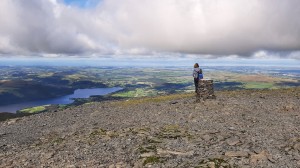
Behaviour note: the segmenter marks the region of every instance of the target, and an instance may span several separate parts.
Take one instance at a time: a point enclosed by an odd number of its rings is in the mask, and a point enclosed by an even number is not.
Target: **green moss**
[[[181,126],[177,125],[167,125],[163,127],[161,131],[158,135],[160,138],[172,139],[176,139],[182,137],[186,137],[190,135],[183,129],[179,127]]]
[[[119,133],[115,131],[109,131],[105,133],[107,134],[106,135],[110,137],[111,138],[115,138],[119,136]]]
[[[180,134],[168,133],[163,133],[159,135],[161,138],[170,139],[177,139],[181,137],[182,137],[184,136]]]
[[[215,167],[216,168],[222,168],[220,167],[226,168],[230,168],[233,166],[230,166],[226,160],[219,158],[211,158],[207,160],[202,160],[200,161],[198,166],[195,167],[198,168],[206,168],[208,167],[208,163],[211,162],[213,162]]]
[[[194,140],[195,138],[193,135],[189,134],[187,134],[188,141],[189,140]]]
[[[158,139],[148,139],[148,141],[147,139],[148,143],[162,143],[162,141]]]
[[[146,127],[142,127],[138,129],[138,131],[142,131],[146,132],[150,131],[150,128]]]
[[[94,131],[90,133],[90,137],[100,136],[98,135],[102,136],[100,135],[106,135],[107,131],[103,129],[99,128],[101,129],[94,130]]]
[[[157,151],[156,146],[150,145],[152,146],[146,146],[145,148],[152,151],[156,151],[156,149]]]
[[[139,152],[141,153],[156,152],[157,151],[157,147],[153,145],[148,145],[150,146],[143,146],[145,147],[140,146],[138,149]]]
[[[163,129],[163,131],[168,132],[180,132],[179,127],[179,125],[166,125]]]
[[[212,158],[214,159],[209,159],[210,162],[214,162],[215,163],[215,167],[217,168],[221,167],[222,162],[223,163],[227,163],[224,159],[216,158]],[[228,168],[231,166],[225,166],[225,168],[227,167]]]
[[[141,154],[146,153],[148,153],[150,151],[142,147],[139,147],[138,150]]]
[[[160,157],[154,156],[150,156],[152,157],[147,157],[143,163],[143,167],[144,166],[148,164],[162,163],[163,162]]]
[[[63,142],[65,140],[62,138],[57,138],[53,140],[52,143],[54,143],[59,144]]]

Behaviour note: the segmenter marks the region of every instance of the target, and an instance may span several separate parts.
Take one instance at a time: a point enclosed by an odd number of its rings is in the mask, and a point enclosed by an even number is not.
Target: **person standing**
[[[201,70],[200,71],[199,65],[200,64],[196,63],[194,65],[193,78],[194,76],[195,93],[197,93],[197,91],[199,80],[199,74]]]

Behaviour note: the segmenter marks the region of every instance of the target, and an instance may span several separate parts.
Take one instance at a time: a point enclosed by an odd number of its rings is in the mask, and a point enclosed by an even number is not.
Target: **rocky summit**
[[[207,167],[211,168],[248,167],[300,167],[300,87],[290,89],[264,90],[221,91],[213,93],[218,98],[197,102],[195,94],[178,94],[155,97],[90,103],[56,112],[42,113],[25,117],[12,119],[0,122],[0,167],[106,167],[110,168],[135,167]]]

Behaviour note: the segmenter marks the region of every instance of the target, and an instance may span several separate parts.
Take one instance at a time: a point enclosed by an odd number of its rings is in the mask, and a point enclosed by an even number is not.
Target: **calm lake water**
[[[27,102],[15,104],[0,106],[0,112],[9,112],[14,113],[18,110],[30,107],[46,105],[51,104],[69,104],[74,102],[75,101],[71,99],[74,98],[89,98],[90,96],[97,95],[104,95],[115,92],[121,90],[122,90],[122,88],[116,87],[112,88],[105,88],[85,89],[79,89],[75,90],[73,94],[60,97],[56,98],[49,99],[36,101]]]

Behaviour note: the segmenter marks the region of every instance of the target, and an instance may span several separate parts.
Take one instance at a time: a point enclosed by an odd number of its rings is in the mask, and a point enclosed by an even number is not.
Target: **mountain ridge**
[[[16,166],[33,167],[133,167],[256,167],[296,167],[300,165],[300,88],[291,88],[289,89],[262,90],[219,91],[215,92],[217,99],[197,102],[194,94],[176,94],[163,96],[89,103],[57,112],[43,113],[0,122],[0,156],[1,160],[0,167]]]

